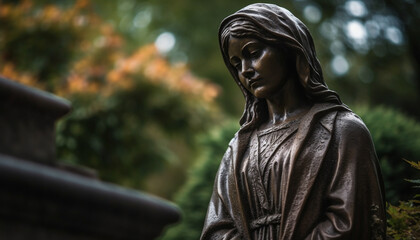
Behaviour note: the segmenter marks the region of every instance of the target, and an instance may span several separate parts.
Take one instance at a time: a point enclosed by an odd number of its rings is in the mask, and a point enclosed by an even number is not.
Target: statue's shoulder
[[[330,103],[318,103],[320,104],[315,104],[311,110],[313,115],[320,113],[321,117],[319,122],[320,122],[324,125],[333,124],[335,129],[342,130],[342,131],[349,130],[354,130],[367,131],[367,129],[361,118],[357,115],[349,108],[346,105],[342,104],[339,105]]]
[[[346,136],[350,136],[369,137],[370,139],[370,133],[368,129],[361,118],[356,114],[353,112],[349,110],[344,110],[346,111],[339,111],[337,112],[337,116],[335,122],[335,131],[339,133],[341,135],[345,137]]]
[[[237,145],[238,139],[238,133],[235,133],[235,134],[231,140],[230,141],[223,157],[222,163],[223,162],[229,161],[228,162],[232,160],[232,156],[233,152],[236,152]]]
[[[230,141],[229,144],[230,147],[237,145],[238,139],[238,132],[239,132],[238,130]]]

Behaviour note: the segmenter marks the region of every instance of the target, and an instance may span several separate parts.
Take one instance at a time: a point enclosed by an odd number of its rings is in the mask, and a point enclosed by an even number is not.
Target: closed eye
[[[237,69],[239,69],[241,66],[241,61],[235,57],[234,57],[232,58],[231,58],[230,62],[233,67]]]
[[[252,58],[256,58],[260,56],[262,51],[260,49],[256,49],[258,50],[255,50],[250,53],[250,55]]]

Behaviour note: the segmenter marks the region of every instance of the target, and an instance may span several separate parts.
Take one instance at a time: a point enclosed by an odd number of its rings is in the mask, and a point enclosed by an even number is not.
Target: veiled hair
[[[306,96],[311,102],[329,102],[341,104],[341,101],[337,93],[329,89],[324,81],[320,63],[316,56],[313,40],[307,28],[302,22],[286,9],[273,4],[256,3],[248,6],[229,16],[223,20],[219,29],[219,42],[225,63],[244,95],[246,100],[244,112],[240,121],[242,128],[253,128],[267,117],[267,110],[266,101],[255,97],[240,83],[236,68],[230,63],[228,53],[229,36],[240,38],[242,37],[255,38],[272,46],[278,48],[283,49],[292,60],[296,63],[296,56],[300,55],[308,63],[309,69],[309,78],[307,82],[301,82]]]

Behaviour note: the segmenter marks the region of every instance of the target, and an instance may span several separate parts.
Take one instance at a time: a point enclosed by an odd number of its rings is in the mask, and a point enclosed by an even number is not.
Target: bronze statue
[[[219,29],[219,42],[225,63],[244,95],[246,101],[244,113],[240,121],[241,127],[230,143],[218,171],[201,239],[297,239],[347,239],[352,240],[385,239],[386,222],[383,185],[377,158],[369,131],[361,120],[342,102],[337,94],[328,88],[323,79],[322,70],[316,54],[312,38],[306,26],[286,9],[270,4],[251,4],[224,19]]]

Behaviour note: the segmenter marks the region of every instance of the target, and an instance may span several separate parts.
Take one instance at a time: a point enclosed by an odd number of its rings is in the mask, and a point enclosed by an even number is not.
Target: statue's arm
[[[340,118],[336,123],[336,127],[332,150],[333,154],[331,156],[335,162],[331,170],[330,179],[325,200],[327,204],[325,212],[322,214],[323,218],[313,229],[306,239],[385,239],[385,216],[382,184],[376,155],[370,134],[362,122],[352,114],[346,114]]]
[[[215,181],[212,195],[210,201],[201,237],[200,240],[229,240],[240,239],[239,235],[229,211],[231,202],[229,198],[229,191],[228,176],[231,172],[229,168],[231,164],[232,156],[230,146],[224,156],[221,162]]]

